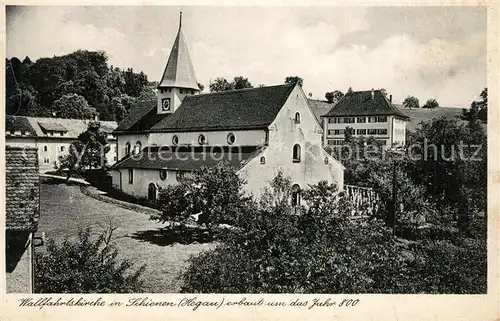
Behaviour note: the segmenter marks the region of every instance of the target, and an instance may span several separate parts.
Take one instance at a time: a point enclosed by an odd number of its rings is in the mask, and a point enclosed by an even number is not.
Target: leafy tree
[[[220,163],[216,166],[212,167],[203,167],[191,174],[185,175],[179,184],[160,189],[159,204],[162,213],[151,218],[162,222],[168,222],[173,221],[182,222],[186,222],[190,220],[194,217],[198,224],[204,224],[212,234],[211,225],[222,223],[234,224],[243,213],[242,210],[243,206],[247,200],[241,188],[245,182],[236,174],[234,169]]]
[[[205,87],[203,84],[199,83],[198,82],[198,87],[201,93],[204,89]]]
[[[142,292],[142,281],[141,277],[146,266],[142,266],[136,270],[132,270],[133,264],[129,259],[118,260],[118,251],[112,243],[112,233],[117,228],[111,226],[96,238],[92,238],[91,229],[79,230],[77,242],[66,240],[61,244],[57,244],[53,239],[48,241],[46,252],[35,252],[35,293],[119,293]]]
[[[412,109],[413,108],[418,108],[420,107],[418,98],[417,98],[413,96],[408,96],[403,102],[403,106],[406,108]]]
[[[94,118],[95,112],[88,104],[84,97],[77,94],[68,94],[63,96],[52,104],[52,115],[56,117],[65,118],[89,119]]]
[[[107,164],[107,159],[105,155],[110,149],[107,138],[107,134],[100,130],[100,123],[97,121],[90,121],[87,130],[79,135],[76,141],[72,142],[69,148],[69,153],[59,157],[60,169],[68,169],[68,181],[73,172],[79,172],[86,169],[105,167]]]
[[[234,89],[239,89],[250,88],[254,88],[248,79],[241,76],[238,76],[234,78],[233,84]]]
[[[352,127],[347,126],[345,129],[344,136],[344,141],[347,143],[351,142],[353,140],[355,133],[355,129]]]
[[[234,90],[234,83],[229,83],[226,79],[222,77],[219,77],[209,84],[210,92],[219,92],[231,90]]]
[[[488,105],[487,88],[484,88],[480,95],[480,97],[483,99],[479,101],[472,101],[470,109],[463,109],[461,118],[470,122],[487,121],[487,109]]]
[[[326,98],[328,103],[336,103],[345,95],[340,91],[336,90],[332,92],[329,92],[325,93],[325,98]]]
[[[433,109],[439,107],[439,103],[434,99],[432,98],[428,100],[427,101],[422,107],[422,108],[426,108]]]
[[[287,78],[286,76],[285,83],[288,84],[296,84],[298,83],[302,88],[303,84],[303,79],[301,77],[297,76],[288,76]]]
[[[291,215],[291,207],[279,202],[262,207],[254,203],[247,211],[247,223],[240,232],[231,234],[214,250],[205,252],[192,259],[190,266],[183,276],[184,281],[183,292],[223,293],[357,293],[398,291],[398,281],[393,278],[404,270],[404,263],[391,234],[380,221],[364,222],[354,221],[349,218],[351,208],[338,194],[335,187],[321,183],[303,192],[303,197],[313,205],[307,209],[301,208],[302,215]],[[273,190],[285,191],[289,189],[288,179],[280,178],[273,183],[283,182],[284,186],[273,186]]]

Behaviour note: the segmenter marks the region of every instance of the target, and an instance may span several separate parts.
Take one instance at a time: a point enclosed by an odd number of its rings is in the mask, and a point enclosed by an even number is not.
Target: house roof
[[[27,117],[22,116],[18,116],[6,115],[6,131],[11,131],[9,132],[14,133],[16,131],[20,131],[23,133],[29,132],[29,135],[36,135],[36,132],[27,118]]]
[[[326,101],[317,100],[313,99],[308,99],[309,104],[316,118],[322,127],[323,125],[323,121],[322,123],[321,117],[327,113],[334,105],[333,103],[329,103]]]
[[[130,111],[126,117],[119,123],[114,132],[137,131],[141,131],[149,129],[157,120],[150,116],[157,115],[157,100],[151,100],[149,101],[140,101],[136,103],[132,106]],[[146,123],[142,119],[146,118],[154,120]]]
[[[187,42],[183,34],[181,20],[178,32],[171,50],[168,61],[158,87],[178,87],[199,90],[198,84],[196,78],[193,65],[189,53]]]
[[[358,116],[381,115],[394,115],[407,120],[409,117],[397,109],[380,90],[374,90],[372,99],[372,90],[367,91],[360,91],[348,93],[322,117],[341,116]]]
[[[130,168],[153,169],[166,169],[180,171],[193,171],[205,166],[209,167],[214,166],[221,162],[225,163],[226,165],[233,166],[240,168],[250,160],[262,151],[262,146],[256,146],[235,147],[221,146],[166,146],[158,147],[154,146],[145,148],[138,154],[132,155],[122,161],[115,164],[112,168]]]
[[[79,134],[87,130],[90,119],[85,120],[79,119],[52,118],[44,117],[38,117],[18,116],[6,115],[6,130],[12,131],[16,128],[24,128],[31,133],[31,135],[39,137],[53,137],[46,134],[46,131],[62,131],[66,133],[65,137],[55,136],[58,138],[76,139]],[[100,121],[101,127],[104,132],[111,132],[117,127],[117,123],[114,121]],[[24,129],[15,129],[19,131]]]
[[[66,132],[68,131],[65,127],[58,123],[53,123],[51,122],[49,123],[40,122],[38,123],[41,128],[46,131],[55,131]]]
[[[14,147],[6,145],[6,230],[27,231],[37,231],[39,215],[39,184],[38,161],[37,148],[19,147]]]
[[[249,129],[267,128],[274,120],[290,94],[295,85],[293,84],[285,84],[258,88],[244,89],[189,96],[185,98],[179,108],[169,117],[162,120],[151,128],[151,131],[164,132],[210,130]]]

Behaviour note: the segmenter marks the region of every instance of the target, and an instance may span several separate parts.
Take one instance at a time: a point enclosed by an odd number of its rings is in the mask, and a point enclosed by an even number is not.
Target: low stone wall
[[[136,204],[115,199],[111,197],[105,195],[99,194],[99,190],[97,188],[90,186],[81,186],[80,188],[83,194],[98,200],[108,203],[113,204],[126,209],[142,213],[149,215],[159,215],[161,212],[158,210],[144,206]]]

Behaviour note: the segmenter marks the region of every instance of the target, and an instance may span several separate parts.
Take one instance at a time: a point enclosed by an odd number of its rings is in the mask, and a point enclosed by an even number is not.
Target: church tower
[[[187,42],[182,31],[182,11],[180,14],[179,28],[163,74],[158,86],[157,99],[157,110],[158,114],[164,114],[173,113],[179,106],[184,98],[189,95],[194,95],[200,92],[191,60],[188,49]]]

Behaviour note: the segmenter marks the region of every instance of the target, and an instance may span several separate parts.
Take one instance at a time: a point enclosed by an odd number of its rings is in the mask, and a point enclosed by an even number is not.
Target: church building
[[[185,174],[206,166],[214,166],[221,161],[238,169],[238,174],[246,180],[245,190],[249,193],[258,196],[280,170],[292,179],[295,192],[323,180],[337,184],[342,191],[344,167],[322,148],[323,129],[314,114],[300,85],[290,84],[201,94],[190,57],[186,40],[180,22],[178,32],[158,87],[157,100],[139,102],[113,132],[117,138],[118,161],[112,167],[113,186],[127,194],[156,200],[159,188],[180,182]],[[296,192],[291,202],[300,203],[300,193]]]

